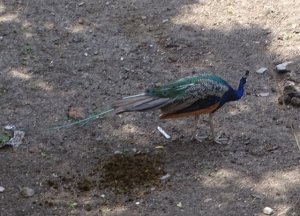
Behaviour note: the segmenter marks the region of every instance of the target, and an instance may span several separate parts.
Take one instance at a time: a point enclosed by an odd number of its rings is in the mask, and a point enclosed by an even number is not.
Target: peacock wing
[[[222,84],[223,83],[208,79],[201,79],[192,85],[188,86],[183,93],[177,96],[175,100],[171,103],[161,108],[162,113],[177,113],[190,112],[201,109],[205,109],[219,102],[224,94],[229,90],[230,86]]]

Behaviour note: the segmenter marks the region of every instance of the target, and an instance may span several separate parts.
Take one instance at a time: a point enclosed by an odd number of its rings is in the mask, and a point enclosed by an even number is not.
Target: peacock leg
[[[228,141],[228,139],[226,138],[221,138],[222,132],[220,132],[220,133],[216,138],[214,128],[213,118],[214,114],[212,113],[210,113],[209,116],[209,122],[211,133],[211,137],[213,141],[219,144],[223,144],[224,141]]]
[[[194,128],[193,135],[191,139],[192,140],[196,140],[200,142],[202,142],[208,138],[208,136],[199,136],[197,132],[197,128],[199,120],[199,115],[195,115],[194,122]]]
[[[197,141],[197,128],[199,119],[199,115],[195,115],[194,120],[194,129],[193,134],[191,140],[196,139]]]
[[[212,139],[215,140],[215,134],[214,130],[213,117],[214,114],[213,113],[209,113],[209,123],[211,134]]]

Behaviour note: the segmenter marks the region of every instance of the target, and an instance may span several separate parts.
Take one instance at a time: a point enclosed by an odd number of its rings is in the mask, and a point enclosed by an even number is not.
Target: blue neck
[[[244,85],[246,82],[246,81],[243,77],[240,81],[238,89],[235,91],[236,95],[236,100],[238,100],[243,96],[244,92]]]

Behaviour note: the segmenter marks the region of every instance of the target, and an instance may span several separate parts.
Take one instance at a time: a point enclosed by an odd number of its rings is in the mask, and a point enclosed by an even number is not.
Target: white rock
[[[279,72],[283,72],[288,71],[287,67],[288,65],[294,63],[291,61],[287,62],[286,62],[276,65],[276,70]]]
[[[262,92],[258,93],[258,96],[262,97],[266,97],[269,96],[270,93],[268,92]]]
[[[160,179],[163,181],[168,180],[171,176],[168,172],[167,174],[161,177]]]
[[[32,197],[35,193],[36,192],[32,189],[28,187],[22,187],[20,192],[22,196],[27,197]]]
[[[272,208],[268,207],[266,207],[263,209],[263,213],[267,215],[270,215],[274,213],[272,212],[274,212]]]
[[[0,193],[5,191],[5,188],[2,186],[0,186]]]
[[[265,73],[268,69],[264,67],[261,68],[257,70],[256,69],[256,73],[261,74]]]

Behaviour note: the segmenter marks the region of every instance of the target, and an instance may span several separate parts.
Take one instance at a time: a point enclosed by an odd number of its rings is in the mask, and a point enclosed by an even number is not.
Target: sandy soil
[[[299,134],[299,108],[279,105],[278,100],[285,85],[292,84],[299,86],[300,26],[300,0],[249,1],[245,0],[179,1],[122,0],[118,1],[17,0],[1,0],[0,5],[0,134],[4,134],[4,125],[13,124],[26,132],[24,141],[17,149],[5,148],[0,149],[0,185],[6,189],[0,193],[0,215],[102,215],[106,216],[123,215],[247,215],[263,216],[263,207],[270,206],[274,211],[273,215],[300,215],[300,153],[290,132],[289,127],[291,121]],[[207,141],[199,142],[190,140],[193,128],[193,119],[160,121],[157,112],[110,115],[80,127],[75,126],[69,129],[49,130],[52,125],[68,123],[67,113],[70,107],[81,107],[86,116],[108,107],[112,101],[128,95],[138,93],[148,86],[197,73],[206,72],[219,74],[235,87],[246,70],[250,70],[245,97],[238,102],[229,104],[216,114],[217,129],[231,138],[226,144],[220,145]],[[292,72],[279,76],[274,70],[275,64],[293,60]],[[24,197],[20,191],[21,187],[28,187],[35,190],[34,196]],[[168,141],[156,130],[158,125],[163,128],[173,137]],[[205,115],[198,131],[204,134],[208,131],[207,119]],[[254,73],[260,67],[267,67],[268,71],[263,74]],[[270,93],[265,98],[257,95],[265,92]],[[171,176],[161,180],[167,174]]]

